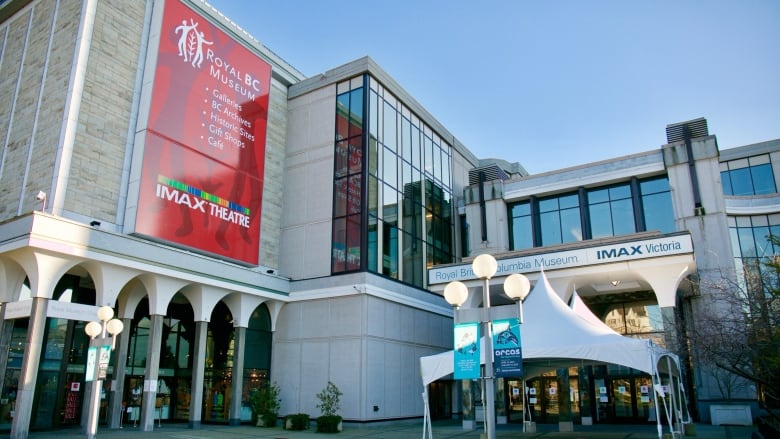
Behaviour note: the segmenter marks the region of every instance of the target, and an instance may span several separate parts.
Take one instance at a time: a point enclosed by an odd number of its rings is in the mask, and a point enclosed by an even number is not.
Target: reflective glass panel
[[[386,102],[384,106],[383,125],[383,137],[382,139],[385,146],[395,153],[397,149],[397,114],[393,108]]]
[[[612,220],[615,235],[618,235],[634,233],[636,229],[634,221],[633,204],[630,198],[628,199],[619,200],[611,203],[612,211]]]
[[[346,175],[348,170],[348,159],[349,155],[348,151],[349,147],[347,141],[339,141],[336,143],[335,158],[335,168],[334,172],[336,177],[342,177]]]
[[[349,133],[350,137],[358,136],[362,136],[363,120],[363,88],[357,88],[351,92],[350,103],[350,129]]]
[[[772,194],[776,192],[774,177],[771,166],[771,164],[761,164],[763,165],[751,166],[751,175],[754,188],[754,195]]]
[[[730,170],[733,196],[740,196],[753,195],[753,187],[750,168],[740,168],[742,169]]]
[[[657,230],[664,233],[670,233],[676,230],[673,210],[672,209],[671,194],[667,191],[642,197],[643,211],[645,222],[645,229],[648,231]]]
[[[612,236],[612,221],[609,203],[601,203],[589,206],[589,211],[591,227],[591,233],[592,239],[596,239],[605,237]]]

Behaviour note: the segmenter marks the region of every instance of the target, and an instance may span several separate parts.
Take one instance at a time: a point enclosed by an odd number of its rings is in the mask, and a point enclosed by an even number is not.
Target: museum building
[[[14,439],[25,438],[30,430],[86,424],[90,385],[87,374],[90,342],[84,327],[108,304],[124,324],[99,391],[99,423],[112,429],[130,423],[148,432],[165,422],[238,424],[252,420],[249,399],[253,390],[272,382],[281,389],[281,414],[306,413],[318,417],[316,394],[332,381],[343,391],[341,415],[349,422],[373,422],[423,417],[419,358],[452,349],[453,310],[440,296],[452,268],[466,267],[477,254],[492,253],[505,268],[494,280],[497,290],[508,272],[525,273],[533,282],[542,269],[564,301],[577,293],[604,322],[623,335],[646,338],[678,351],[676,325],[706,288],[691,293],[688,278],[738,272],[746,258],[761,259],[777,252],[761,238],[780,228],[778,185],[780,140],[721,150],[703,118],[667,126],[668,143],[652,151],[532,176],[517,163],[476,157],[368,56],[308,78],[206,3],[196,0],[171,0],[115,3],[95,0],[8,0],[0,4],[0,260],[0,373],[0,424]],[[561,410],[599,422],[646,422],[652,411],[640,392],[648,377],[621,367],[573,363],[570,367],[527,379],[541,398],[531,409],[538,422],[555,422]],[[435,418],[461,417],[463,388],[449,376],[430,385],[430,409]],[[692,359],[688,375],[693,409],[705,419],[707,405],[726,399]],[[499,381],[499,409],[507,423],[518,421],[513,389],[524,387],[520,377]],[[756,393],[747,388],[739,398],[755,405]],[[603,387],[610,393],[607,404],[594,402]],[[647,254],[620,254],[643,244]],[[593,252],[594,258],[572,258],[570,252]],[[570,398],[557,398],[561,391],[568,385]]]

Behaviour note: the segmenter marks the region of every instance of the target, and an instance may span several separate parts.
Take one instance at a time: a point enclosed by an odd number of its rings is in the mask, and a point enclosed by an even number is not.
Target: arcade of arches
[[[272,321],[282,303],[245,293],[218,289],[148,273],[127,272],[113,302],[108,293],[106,274],[115,274],[103,263],[72,261],[59,267],[63,272],[46,294],[46,275],[56,275],[46,264],[38,264],[35,271],[30,271],[10,258],[2,261],[6,291],[1,298],[3,323],[0,335],[0,348],[7,348],[8,355],[0,359],[0,371],[4,377],[0,397],[0,425],[11,426],[18,397],[30,391],[33,395],[28,428],[39,429],[81,424],[87,415],[89,387],[84,381],[89,340],[83,329],[88,321],[97,320],[95,304],[112,304],[124,324],[124,331],[117,336],[117,344],[100,397],[100,423],[119,426],[123,423],[158,424],[162,422],[222,422],[237,423],[250,420],[249,393],[267,382],[271,365]],[[38,366],[25,364],[36,354],[30,348],[38,332],[41,338]],[[25,373],[35,375],[33,389],[24,389]],[[40,273],[37,278],[26,273]]]

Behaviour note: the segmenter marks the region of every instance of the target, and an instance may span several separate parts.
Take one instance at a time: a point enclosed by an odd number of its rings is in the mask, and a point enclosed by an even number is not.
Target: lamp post
[[[497,261],[492,255],[483,254],[476,257],[472,263],[472,269],[475,275],[483,281],[483,312],[480,318],[482,326],[482,333],[485,340],[485,357],[483,383],[483,389],[485,389],[485,435],[487,439],[495,439],[495,398],[493,360],[493,342],[491,330],[491,310],[489,282],[497,271]],[[522,303],[530,289],[530,284],[527,278],[520,274],[511,274],[503,286],[507,295],[518,302],[519,312],[519,321],[522,322]],[[468,297],[468,289],[463,283],[456,281],[450,283],[445,287],[444,294],[445,299],[448,303],[456,308],[456,312]]]
[[[116,335],[122,331],[124,326],[121,320],[113,318],[114,312],[111,306],[103,306],[98,309],[97,316],[100,322],[92,321],[85,326],[85,332],[90,338],[90,345],[88,353],[86,372],[86,381],[92,381],[91,396],[89,407],[89,415],[87,425],[87,439],[94,439],[96,435],[98,422],[101,387],[102,380],[106,378],[110,356],[110,352],[114,349]],[[110,342],[106,334],[110,334]]]

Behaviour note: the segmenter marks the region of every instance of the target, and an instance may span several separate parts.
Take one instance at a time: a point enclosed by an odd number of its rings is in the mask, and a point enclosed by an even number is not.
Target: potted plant
[[[342,431],[342,417],[336,414],[340,408],[340,398],[343,394],[334,383],[328,381],[327,385],[321,392],[316,395],[320,402],[317,406],[321,411],[321,416],[317,418],[317,432],[334,433]]]
[[[285,416],[285,423],[284,428],[287,430],[301,430],[308,429],[310,422],[310,418],[308,414],[302,413],[294,414]]]
[[[280,388],[274,383],[268,383],[267,385],[253,391],[250,397],[250,401],[251,405],[253,422],[258,426],[269,427],[275,427],[281,403],[280,394]]]

